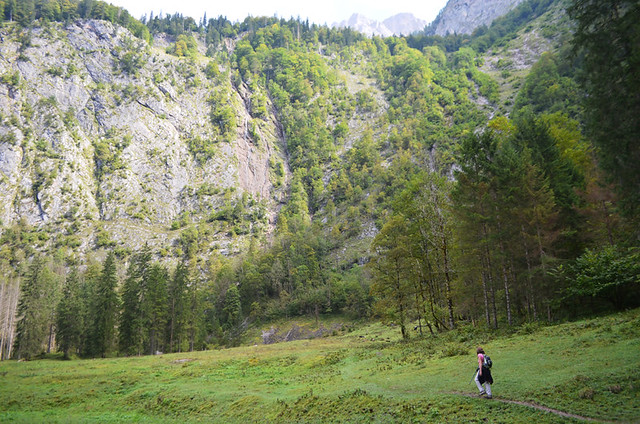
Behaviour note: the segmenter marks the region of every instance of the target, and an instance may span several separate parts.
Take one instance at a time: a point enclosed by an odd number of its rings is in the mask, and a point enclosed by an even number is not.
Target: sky
[[[154,15],[162,14],[173,14],[177,12],[183,15],[192,17],[198,22],[206,12],[208,18],[225,16],[233,22],[241,21],[248,16],[275,16],[282,18],[299,17],[303,20],[308,18],[310,22],[330,25],[347,19],[354,13],[358,13],[375,20],[380,21],[399,13],[411,13],[415,16],[430,23],[445,5],[448,0],[317,0],[313,1],[303,0],[227,0],[223,1],[209,0],[105,0],[108,2],[126,9],[137,19],[153,11]]]

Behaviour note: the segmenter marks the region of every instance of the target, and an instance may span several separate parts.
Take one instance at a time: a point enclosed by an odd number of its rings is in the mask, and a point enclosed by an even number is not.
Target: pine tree
[[[185,338],[187,326],[186,320],[188,315],[188,305],[187,301],[188,289],[190,284],[189,269],[186,263],[182,262],[175,269],[174,275],[169,284],[168,291],[168,313],[167,336],[167,344],[169,352],[178,352],[182,351],[183,342]]]
[[[600,164],[617,187],[623,210],[628,217],[637,220],[640,215],[640,128],[637,121],[640,114],[640,72],[640,3],[636,0],[612,0],[607,2],[596,0],[572,0],[567,12],[576,24],[573,42],[575,49],[584,59],[583,87],[587,93],[585,104],[588,131],[599,150]],[[637,239],[638,227],[636,222],[635,235]]]
[[[227,329],[233,329],[239,322],[241,315],[241,304],[239,291],[237,286],[234,284],[227,289],[224,299],[224,303],[223,310],[225,323]]]
[[[167,286],[168,274],[166,269],[159,264],[152,264],[143,285],[143,301],[141,306],[143,318],[143,322],[148,332],[148,351],[152,355],[164,348],[162,347],[167,321]]]
[[[83,300],[82,307],[79,318],[83,325],[79,345],[79,350],[82,356],[88,357],[92,356],[92,339],[94,324],[94,318],[95,304],[97,300],[95,295],[100,277],[103,269],[103,264],[97,261],[91,261],[87,266],[80,283],[80,296]]]
[[[59,350],[63,351],[65,359],[69,359],[69,354],[72,349],[78,350],[80,347],[82,334],[84,327],[83,316],[82,311],[84,306],[81,294],[81,289],[80,278],[77,269],[73,268],[67,277],[62,298],[58,304],[56,322],[57,330],[56,334]]]
[[[467,261],[466,273],[470,280],[481,282],[484,305],[485,318],[488,326],[498,327],[497,312],[495,302],[495,275],[493,264],[495,260],[494,245],[494,229],[492,225],[492,186],[494,186],[495,171],[493,162],[498,148],[498,142],[496,134],[492,130],[488,130],[479,135],[471,135],[463,140],[457,158],[460,170],[456,172],[457,183],[454,188],[452,196],[456,218],[456,230],[459,246],[466,256],[473,259]]]
[[[517,121],[517,129],[513,138],[513,143],[518,151],[529,150],[531,161],[542,172],[542,176],[547,180],[559,211],[557,225],[562,231],[562,236],[556,239],[556,249],[563,257],[575,257],[583,248],[579,235],[583,222],[577,211],[580,200],[577,194],[577,189],[584,186],[584,177],[573,162],[561,154],[558,144],[549,131],[549,125],[542,120],[527,114]]]
[[[93,304],[93,323],[90,338],[90,353],[95,356],[105,357],[112,352],[115,344],[116,326],[119,307],[119,301],[116,289],[118,283],[115,256],[114,252],[109,252],[103,266],[102,272],[97,282]]]
[[[30,265],[28,273],[21,287],[21,295],[17,310],[18,319],[14,349],[15,355],[18,359],[24,358],[28,359],[44,351],[51,324],[51,319],[55,305],[51,296],[55,289],[57,282],[54,274],[49,267],[44,256],[36,256]]]
[[[185,318],[185,332],[188,339],[188,346],[189,351],[193,351],[197,349],[201,349],[204,344],[206,334],[205,327],[205,317],[207,314],[204,298],[205,294],[201,283],[197,279],[193,279],[187,289],[186,298],[187,312]],[[207,308],[214,309],[211,303]],[[189,274],[193,274],[192,269]],[[208,323],[213,325],[213,322]]]
[[[147,247],[143,251],[133,256],[129,265],[126,278],[122,290],[122,309],[119,324],[119,347],[121,352],[128,355],[138,354],[139,355],[143,353],[145,336],[144,331],[144,322],[142,308],[143,284],[150,266],[151,254]]]

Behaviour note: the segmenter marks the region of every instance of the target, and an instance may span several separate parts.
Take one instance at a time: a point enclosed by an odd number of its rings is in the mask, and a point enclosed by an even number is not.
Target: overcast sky
[[[190,16],[199,22],[206,11],[208,17],[226,16],[231,21],[241,21],[248,16],[276,16],[282,18],[299,17],[319,24],[339,22],[347,19],[354,13],[359,13],[371,19],[380,21],[399,13],[411,13],[415,16],[430,23],[444,6],[448,0],[317,0],[313,1],[301,0],[233,0],[218,1],[213,0],[107,0],[107,2],[126,8],[136,19],[153,11],[154,15],[180,12],[185,16]]]

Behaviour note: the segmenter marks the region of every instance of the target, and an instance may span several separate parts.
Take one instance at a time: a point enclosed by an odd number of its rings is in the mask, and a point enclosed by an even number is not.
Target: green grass
[[[278,344],[241,347],[232,349],[146,357],[65,361],[50,359],[27,362],[6,361],[0,364],[0,422],[237,422],[367,422],[510,422],[547,423],[576,421],[522,406],[463,396],[458,393],[475,393],[471,379],[475,366],[475,346],[481,343],[494,361],[494,395],[498,398],[527,401],[568,412],[602,420],[633,422],[640,419],[640,309],[600,318],[544,327],[522,327],[518,333],[497,335],[468,328],[463,328],[434,337],[417,338],[407,343],[399,341],[399,330],[378,324],[364,326],[340,336]]]

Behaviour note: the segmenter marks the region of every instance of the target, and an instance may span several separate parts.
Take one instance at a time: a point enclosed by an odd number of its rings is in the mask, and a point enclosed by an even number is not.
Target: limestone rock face
[[[428,35],[437,35],[444,36],[448,34],[470,34],[477,28],[483,25],[490,25],[493,20],[505,14],[524,0],[449,0],[427,31]]]
[[[411,13],[400,13],[388,18],[383,21],[383,23],[394,35],[408,35],[423,30],[427,24],[427,21],[417,18]]]
[[[63,24],[51,24],[29,30],[6,26],[1,29],[0,60],[0,224],[5,227],[22,220],[33,226],[50,228],[52,232],[83,232],[89,236],[99,227],[117,228],[121,234],[121,243],[133,249],[153,240],[171,240],[171,222],[187,213],[192,223],[205,220],[219,208],[243,196],[251,198],[272,216],[281,195],[270,182],[270,164],[285,161],[273,114],[254,120],[247,108],[251,95],[246,88],[236,89],[225,71],[210,79],[203,71],[211,59],[203,57],[193,60],[175,57],[136,38],[127,30],[103,21],[89,20]],[[210,117],[215,102],[211,94],[223,89],[238,119],[237,127],[223,138]],[[194,141],[207,147],[208,155],[199,155],[193,150]],[[126,231],[134,227],[141,231]]]
[[[383,24],[377,21],[370,19],[363,15],[356,13],[354,13],[348,20],[333,24],[333,27],[343,28],[347,27],[371,37],[375,35],[378,36],[387,37],[394,34]]]
[[[388,37],[394,35],[408,35],[423,30],[427,23],[426,21],[416,18],[412,13],[401,13],[388,18],[381,22],[370,19],[363,15],[355,13],[349,19],[338,23],[334,23],[333,27],[343,28],[348,27],[369,36],[377,36]]]

